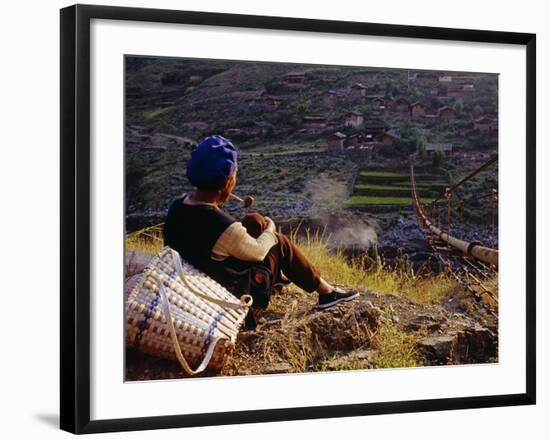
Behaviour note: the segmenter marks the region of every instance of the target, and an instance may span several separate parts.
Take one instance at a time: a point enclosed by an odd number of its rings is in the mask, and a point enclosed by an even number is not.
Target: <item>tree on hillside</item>
[[[399,90],[400,90],[399,84],[395,81],[391,79],[387,79],[385,83],[385,97],[388,98],[399,94]]]
[[[425,136],[421,135],[417,137],[416,142],[416,149],[417,153],[421,158],[425,158],[426,154],[426,148],[425,150],[426,141]]]
[[[443,155],[442,151],[437,150],[433,152],[432,159],[432,164],[433,168],[437,169],[440,168],[441,165],[443,160]]]
[[[459,116],[462,116],[464,109],[464,102],[462,98],[460,98],[455,102],[454,107],[454,108],[456,112]]]

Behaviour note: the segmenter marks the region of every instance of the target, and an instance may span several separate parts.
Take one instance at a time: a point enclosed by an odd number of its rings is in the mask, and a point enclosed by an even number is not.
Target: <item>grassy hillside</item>
[[[241,153],[237,194],[254,196],[258,201],[256,209],[279,220],[298,220],[324,210],[377,205],[402,206],[408,204],[408,178],[399,170],[417,148],[427,142],[449,142],[468,151],[483,151],[497,147],[495,138],[474,130],[474,119],[481,114],[498,111],[498,76],[489,74],[445,72],[434,72],[409,81],[409,70],[345,66],[328,66],[201,59],[126,56],[126,94],[125,109],[126,209],[128,230],[134,230],[161,220],[172,200],[191,188],[185,177],[185,165],[192,149],[202,138],[213,133],[222,134],[234,141]],[[396,141],[373,154],[364,153],[359,149],[338,155],[327,153],[327,136],[339,130],[349,136],[357,133],[356,129],[345,125],[345,117],[350,110],[361,111],[367,124],[380,124],[397,134]],[[410,102],[421,101],[431,114],[444,106],[454,108],[456,119],[430,122],[416,120],[375,104],[375,96],[392,102],[404,97]],[[448,91],[453,86],[437,81],[441,75],[454,75],[457,81],[475,86],[475,92],[452,97]],[[420,186],[425,201],[431,200],[444,184],[441,178],[427,175],[430,186]],[[313,115],[325,117],[327,124],[314,128],[306,125],[304,117]],[[295,84],[286,81],[285,74],[301,71],[304,75],[303,83]],[[352,84],[367,84],[367,95],[357,97],[350,92]],[[474,208],[467,217],[475,221],[481,221],[487,213]],[[358,170],[371,172],[367,179],[358,176],[354,189],[353,184]],[[468,164],[453,170],[458,175]],[[454,161],[445,158],[443,168]],[[266,99],[275,99],[275,104],[266,104]],[[419,184],[423,183],[423,176],[418,176]]]
[[[393,206],[404,206],[412,204],[410,180],[409,172],[369,171],[364,170],[359,172],[355,182],[352,195],[346,202],[347,205],[357,207],[378,205]],[[419,173],[416,177],[419,183],[417,188],[421,201],[427,203],[432,201],[441,194],[444,189],[448,184],[443,181],[442,177],[436,173]]]

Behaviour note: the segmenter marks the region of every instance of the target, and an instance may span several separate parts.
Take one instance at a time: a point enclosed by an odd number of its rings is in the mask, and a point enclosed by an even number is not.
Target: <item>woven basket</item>
[[[199,374],[205,370],[216,371],[222,368],[226,354],[233,349],[239,330],[252,303],[252,298],[246,294],[239,300],[222,286],[180,258],[179,253],[166,246],[151,260],[126,301],[125,312],[126,329],[125,334],[127,347],[133,346],[146,353],[160,357],[177,360],[189,375]]]

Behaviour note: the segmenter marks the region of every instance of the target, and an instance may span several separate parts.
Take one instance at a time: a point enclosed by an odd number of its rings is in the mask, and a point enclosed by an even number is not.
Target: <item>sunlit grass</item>
[[[346,204],[351,206],[374,205],[399,205],[399,206],[412,204],[412,198],[410,197],[377,196],[353,195],[346,202]],[[420,199],[421,202],[428,203],[432,202],[435,198],[429,198],[425,197]]]
[[[163,224],[157,224],[125,235],[125,250],[136,250],[152,254],[158,253],[163,247]]]
[[[420,276],[415,272],[405,256],[401,257],[398,264],[388,264],[380,258],[373,259],[365,253],[360,257],[350,258],[346,256],[342,250],[330,250],[327,244],[329,236],[322,232],[311,233],[307,228],[303,234],[299,234],[300,227],[293,229],[290,235],[291,240],[296,243],[310,261],[322,274],[330,282],[355,288],[372,290],[384,294],[392,294],[409,298],[417,302],[425,302],[438,301],[452,294],[459,286],[455,281],[443,273],[426,276]],[[163,248],[162,225],[157,224],[126,235],[125,241],[127,250],[138,250],[153,254]]]
[[[385,368],[392,368],[415,367],[421,366],[422,364],[418,357],[417,348],[417,335],[406,334],[390,324],[384,323],[377,330],[373,336],[373,342],[376,349],[372,360],[371,367],[376,369]]]
[[[359,176],[370,177],[396,177],[409,178],[409,174],[407,173],[401,173],[386,171],[361,171]]]
[[[399,183],[395,185],[388,184],[362,183],[355,184],[355,189],[369,189],[392,190],[411,190],[411,185],[403,183]],[[440,189],[449,185],[444,182],[432,182],[434,183],[426,182],[421,183],[417,183],[417,188],[436,189]]]
[[[437,301],[453,293],[459,286],[455,281],[442,273],[428,276],[421,276],[416,273],[405,255],[400,258],[399,263],[390,265],[380,258],[372,259],[365,253],[362,257],[351,258],[347,257],[342,250],[331,251],[326,244],[328,238],[323,232],[310,233],[307,229],[304,236],[298,236],[298,228],[289,236],[297,244],[314,266],[318,268],[324,277],[331,282],[361,289],[370,289],[379,293],[392,294],[407,297],[417,302],[426,302]]]
[[[366,183],[359,183],[355,185],[355,189],[375,189],[392,191],[411,190],[411,189],[410,185],[390,185]]]

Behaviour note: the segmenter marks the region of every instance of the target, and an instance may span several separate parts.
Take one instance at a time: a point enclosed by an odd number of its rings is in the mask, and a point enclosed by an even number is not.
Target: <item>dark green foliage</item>
[[[438,150],[432,153],[432,167],[436,169],[440,168],[444,157],[444,153]]]

